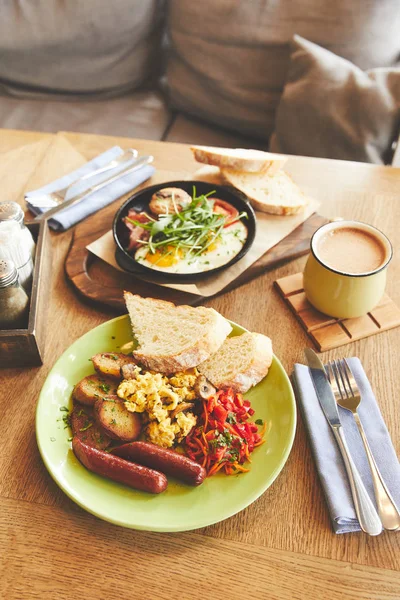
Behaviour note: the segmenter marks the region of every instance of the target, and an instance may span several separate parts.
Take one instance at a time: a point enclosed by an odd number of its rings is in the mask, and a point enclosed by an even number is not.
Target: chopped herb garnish
[[[73,438],[74,437],[69,437],[67,440],[68,442],[72,442]]]
[[[255,422],[255,424],[262,426],[264,423],[262,419],[257,419]]]
[[[89,423],[78,431],[83,432],[87,430],[91,427],[93,426],[93,422],[89,422]]]
[[[69,411],[68,407],[64,406],[62,408],[61,406],[59,410],[65,412],[69,412]]]
[[[56,438],[52,437],[50,437],[50,441],[53,442],[57,441],[56,440]]]
[[[227,416],[226,421],[230,424],[235,424],[237,421],[235,413],[231,412],[229,412]]]
[[[103,383],[98,385],[99,388],[106,393],[108,393],[110,389],[110,386],[107,384]]]
[[[136,220],[125,217],[126,221],[147,230],[150,234],[148,240],[140,240],[140,243],[147,247],[151,254],[158,252],[164,256],[174,253],[179,255],[184,254],[195,257],[201,254],[218,239],[227,220],[228,216],[214,211],[214,200],[207,198],[215,193],[214,191],[198,196],[194,187],[191,202],[178,211],[176,206],[174,212],[159,215],[158,220],[145,223],[140,223]],[[237,218],[247,217],[247,213],[240,214]]]

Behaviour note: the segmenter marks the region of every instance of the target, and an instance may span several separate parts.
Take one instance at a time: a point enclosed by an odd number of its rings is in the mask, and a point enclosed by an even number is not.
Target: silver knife
[[[97,191],[120,178],[141,168],[145,165],[152,163],[154,159],[154,157],[150,155],[138,158],[133,164],[124,170],[95,185],[92,186],[81,193],[68,200],[63,202],[55,207],[40,214],[33,219],[30,223],[46,220],[46,221],[59,211],[73,205],[77,204],[89,195],[96,191]]]
[[[345,466],[349,480],[356,513],[362,530],[372,536],[379,535],[382,531],[382,524],[375,508],[366,490],[359,473],[351,457],[346,441],[338,412],[336,401],[325,372],[324,365],[314,351],[310,348],[306,348],[305,353],[316,394],[322,409],[338,444]]]

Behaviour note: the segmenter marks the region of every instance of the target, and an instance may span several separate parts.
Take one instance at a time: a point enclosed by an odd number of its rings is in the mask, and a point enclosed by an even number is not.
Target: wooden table
[[[59,600],[75,598],[114,600],[133,598],[242,600],[246,598],[286,600],[324,598],[400,599],[400,534],[385,533],[374,539],[362,534],[335,536],[332,531],[325,503],[300,416],[293,449],[284,470],[264,495],[240,514],[208,528],[182,534],[159,534],[122,529],[91,516],[68,499],[51,479],[40,458],[35,439],[34,418],[37,396],[53,363],[74,340],[113,315],[81,301],[65,281],[63,266],[72,231],[53,235],[53,273],[48,285],[49,305],[45,362],[41,368],[1,370],[0,467],[0,536],[1,558],[0,597],[6,599],[46,599]],[[388,294],[400,305],[400,261],[395,253],[400,251],[400,169],[336,161],[292,157],[287,169],[304,189],[322,202],[321,214],[355,218],[376,225],[388,234],[394,245],[395,257],[389,271]],[[301,361],[308,338],[273,289],[273,280],[303,269],[304,258],[266,274],[240,288],[207,302],[229,319],[272,337],[275,351],[289,373],[295,361]],[[345,354],[359,356],[368,374],[399,456],[400,452],[400,420],[398,416],[400,340],[400,329],[395,329],[323,355],[325,361]],[[30,132],[0,131],[0,166],[1,198],[22,201],[23,192],[36,171],[27,158],[33,151],[44,161],[56,136]],[[116,143],[154,154],[157,169],[191,173],[197,167],[185,145],[74,134],[59,135],[88,160]],[[15,154],[23,145],[26,159],[16,169]],[[67,163],[60,165],[60,175],[72,167]]]

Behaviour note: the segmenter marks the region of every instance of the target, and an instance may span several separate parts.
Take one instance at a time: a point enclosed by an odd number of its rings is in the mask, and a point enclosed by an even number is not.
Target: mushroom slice
[[[194,403],[190,402],[181,402],[170,414],[171,419],[175,418],[177,414],[186,410],[192,409],[194,407]]]
[[[191,202],[192,200],[189,194],[184,190],[180,188],[174,188],[164,188],[158,191],[153,195],[149,204],[149,207],[152,213],[157,215],[170,213],[174,213],[176,210],[181,211],[183,207]]]
[[[120,370],[121,371],[121,375],[124,380],[129,380],[138,378],[137,377],[138,372],[138,368],[137,364],[133,363],[129,363],[122,366]]]
[[[217,392],[216,388],[208,381],[204,375],[199,375],[196,380],[194,386],[194,390],[197,397],[207,400]]]

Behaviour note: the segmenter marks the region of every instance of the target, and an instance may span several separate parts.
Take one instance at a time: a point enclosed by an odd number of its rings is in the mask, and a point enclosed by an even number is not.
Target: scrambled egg
[[[145,413],[148,423],[145,431],[148,440],[162,447],[171,447],[175,441],[179,442],[190,433],[197,420],[194,414],[190,412],[177,412],[175,416],[173,413],[182,402],[189,402],[195,400],[196,394],[193,388],[197,378],[198,372],[194,369],[176,374],[169,377],[161,374],[143,370],[137,365],[134,374],[134,378],[122,381],[118,388],[117,393],[120,398],[124,400],[125,407],[131,412]]]

